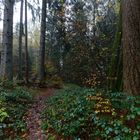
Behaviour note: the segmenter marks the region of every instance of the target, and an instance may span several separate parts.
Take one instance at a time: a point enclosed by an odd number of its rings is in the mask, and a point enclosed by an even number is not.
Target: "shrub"
[[[47,81],[47,85],[51,87],[60,88],[61,88],[63,87],[63,83],[62,78],[56,75],[53,76],[49,78],[51,79],[45,80]]]

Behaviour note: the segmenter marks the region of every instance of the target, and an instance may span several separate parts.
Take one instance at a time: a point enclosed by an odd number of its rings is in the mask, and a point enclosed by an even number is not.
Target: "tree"
[[[1,74],[2,78],[8,80],[12,81],[13,77],[13,60],[12,62],[13,58],[13,14],[14,0],[5,0],[4,10],[4,14],[3,31],[3,38],[2,42],[3,48],[2,52],[1,67]]]
[[[28,62],[29,64],[28,59],[28,33],[27,20],[27,0],[25,0],[25,83],[27,84],[29,81],[29,69]]]
[[[111,55],[112,53],[111,60],[111,64],[109,65],[110,69],[109,67],[108,82],[108,86],[109,90],[116,91],[122,91],[123,89],[123,67],[122,56],[123,58],[122,51],[123,53],[122,44],[122,13],[121,9],[123,8],[118,8],[120,9],[119,12],[118,20],[116,34],[114,40],[114,42],[112,48]],[[120,4],[117,6],[120,7]]]
[[[47,28],[48,26],[47,33],[47,41],[48,45],[47,47],[49,51],[48,56],[47,58],[53,61],[54,67],[57,68],[57,72],[56,73],[60,75],[62,72],[63,66],[64,60],[63,62],[64,55],[63,55],[64,53],[66,41],[65,39],[66,35],[66,29],[65,31],[66,23],[66,16],[65,18],[66,12],[65,13],[66,8],[66,4],[67,5],[65,0],[59,0],[57,1],[53,0],[50,2],[48,2],[49,8],[48,7],[47,18]]]
[[[122,1],[123,17],[122,16],[123,24],[123,65],[124,83],[124,91],[128,93],[129,94],[136,95],[140,94],[140,0],[124,0]]]
[[[21,64],[22,60],[22,43],[23,29],[23,0],[21,0],[20,14],[20,24],[19,37],[19,66],[18,77],[20,81],[22,78],[22,62]]]
[[[40,56],[39,63],[39,79],[41,82],[44,81],[45,75],[45,38],[46,34],[45,36],[46,32],[46,10],[47,6],[46,8],[47,4],[46,6],[46,0],[43,0],[42,3],[42,14],[41,23],[41,27],[40,42],[40,54],[39,58]]]

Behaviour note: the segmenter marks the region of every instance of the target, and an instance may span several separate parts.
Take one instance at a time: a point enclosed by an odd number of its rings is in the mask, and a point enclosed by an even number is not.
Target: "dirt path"
[[[47,138],[45,134],[43,134],[43,131],[41,129],[41,114],[43,110],[45,107],[45,102],[47,98],[53,95],[54,95],[54,89],[41,89],[40,94],[39,92],[38,96],[35,97],[35,102],[32,107],[33,108],[29,109],[26,121],[28,130],[29,130],[29,134],[28,135],[27,140],[47,140]]]

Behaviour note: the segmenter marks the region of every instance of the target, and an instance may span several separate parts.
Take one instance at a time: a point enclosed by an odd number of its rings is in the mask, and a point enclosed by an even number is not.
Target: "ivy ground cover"
[[[82,139],[105,140],[105,139],[110,140],[140,140],[140,98],[138,97],[128,96],[124,93],[111,93],[98,90],[91,89],[78,87],[70,87],[57,91],[56,95],[50,98],[46,102],[46,107],[42,115],[43,116],[42,129],[48,134],[55,140],[55,136],[53,136],[54,132],[58,135],[63,139],[82,140]]]

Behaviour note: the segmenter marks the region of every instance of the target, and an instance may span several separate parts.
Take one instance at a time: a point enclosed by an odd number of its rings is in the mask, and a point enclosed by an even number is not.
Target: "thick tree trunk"
[[[27,84],[29,81],[29,67],[28,64],[29,66],[28,62],[29,64],[28,59],[28,33],[27,20],[27,0],[25,0],[25,83]]]
[[[19,37],[19,65],[18,78],[20,81],[22,78],[22,42],[23,28],[23,0],[21,0],[20,14],[20,24]]]
[[[42,14],[41,23],[41,27],[40,42],[40,54],[39,59],[40,57],[39,62],[39,78],[40,82],[43,82],[45,77],[45,38],[46,34],[45,36],[46,30],[46,0],[43,0],[42,3]]]
[[[2,42],[3,48],[2,52],[1,67],[1,73],[2,79],[3,79],[7,80],[12,81],[13,77],[13,14],[14,0],[5,0],[4,14],[3,29],[3,38]]]
[[[122,6],[123,10],[123,19],[122,17],[123,23],[123,64],[124,82],[124,91],[128,93],[129,94],[136,95],[140,95],[140,0],[123,0]]]

